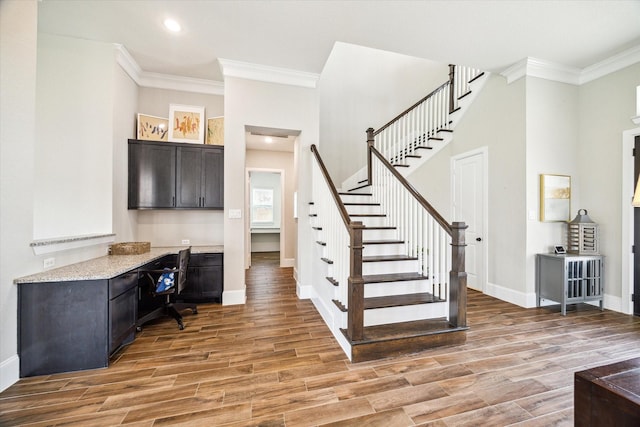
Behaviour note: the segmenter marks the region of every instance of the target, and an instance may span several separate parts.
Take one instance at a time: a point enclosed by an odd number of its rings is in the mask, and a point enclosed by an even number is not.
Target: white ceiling
[[[335,42],[340,41],[424,58],[440,62],[460,64],[497,72],[527,57],[531,57],[582,69],[640,44],[640,0],[587,0],[531,0],[325,1],[299,0],[295,1],[145,0],[40,0],[39,4],[39,31],[48,33],[123,44],[144,71],[149,72],[222,81],[217,58],[320,74]],[[161,26],[165,17],[172,17],[181,23],[183,30],[179,35],[170,34]]]

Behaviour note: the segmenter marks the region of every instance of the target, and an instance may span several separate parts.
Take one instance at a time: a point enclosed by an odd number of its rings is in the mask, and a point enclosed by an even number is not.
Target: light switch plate
[[[229,219],[238,219],[242,218],[242,213],[241,209],[229,209],[228,214]]]
[[[55,258],[53,257],[48,258],[44,259],[43,265],[45,269],[47,268],[51,268],[55,266]]]

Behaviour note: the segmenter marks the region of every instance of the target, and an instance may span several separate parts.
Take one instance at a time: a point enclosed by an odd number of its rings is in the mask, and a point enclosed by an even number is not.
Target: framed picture
[[[169,135],[168,137],[170,142],[197,143],[204,144],[205,107],[190,106],[175,104],[170,104],[169,121]]]
[[[207,118],[206,142],[204,143],[211,145],[224,145],[224,117],[216,117],[212,118]]]
[[[139,113],[137,116],[137,140],[162,141],[168,141],[168,127],[169,119]]]
[[[540,221],[553,222],[570,221],[571,186],[571,177],[564,175],[541,174],[540,177]]]

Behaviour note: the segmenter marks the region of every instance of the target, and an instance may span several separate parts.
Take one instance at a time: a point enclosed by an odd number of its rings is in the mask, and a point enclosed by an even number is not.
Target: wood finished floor
[[[562,318],[558,308],[523,309],[470,290],[468,319],[471,328],[464,346],[439,348],[404,357],[357,364],[349,363],[310,301],[297,299],[291,268],[278,268],[277,259],[265,254],[254,258],[253,266],[247,274],[247,304],[243,306],[199,305],[199,315],[185,314],[185,329],[180,332],[171,318],[147,325],[132,344],[115,355],[108,369],[36,377],[23,379],[0,394],[0,426],[102,426],[125,425],[140,427],[170,425],[203,426],[507,426],[573,426],[573,375],[575,371],[640,356],[640,319],[580,304]]]

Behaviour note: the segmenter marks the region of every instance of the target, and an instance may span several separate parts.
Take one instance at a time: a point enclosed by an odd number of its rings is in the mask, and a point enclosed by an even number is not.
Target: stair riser
[[[364,292],[365,298],[408,294],[417,293],[432,292],[432,287],[430,281],[426,280],[418,280],[414,281],[404,281],[385,283],[366,283]]]
[[[389,225],[387,224],[388,218],[386,217],[352,217],[351,220],[353,221],[357,221],[362,222],[365,226],[370,227],[374,227],[385,226]]]
[[[395,229],[384,229],[380,230],[372,229],[374,230],[368,229],[363,229],[363,240],[367,241],[386,240],[392,240],[397,239],[398,231]]]
[[[341,195],[341,200],[342,198],[343,203],[371,203],[375,202],[373,197],[371,196],[355,195]]]
[[[370,205],[346,205],[345,207],[349,215],[358,214],[379,214],[383,213],[383,212],[380,206]]]
[[[448,303],[431,303],[429,304],[424,304],[384,308],[378,309],[365,310],[364,315],[364,327],[377,325],[397,323],[401,322],[428,319],[440,318],[448,316]]]
[[[381,274],[404,273],[416,272],[419,267],[418,261],[414,260],[408,260],[404,261],[395,261],[373,262],[367,262],[363,263],[363,275]]]
[[[364,244],[363,256],[371,256],[394,255],[398,255],[403,254],[404,250],[404,244]]]

